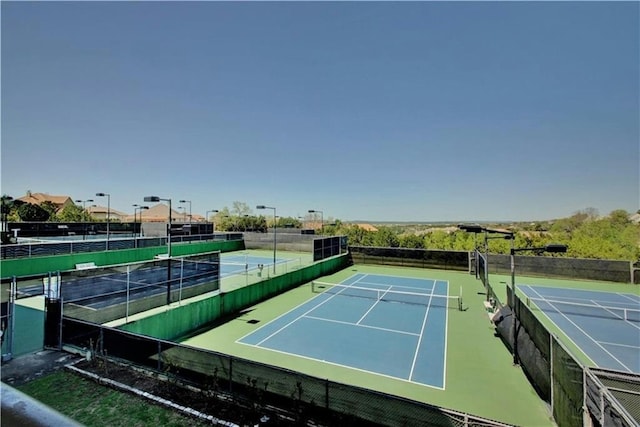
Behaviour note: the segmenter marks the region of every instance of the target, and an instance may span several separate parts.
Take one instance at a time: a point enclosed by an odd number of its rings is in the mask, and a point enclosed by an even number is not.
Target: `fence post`
[[[329,385],[329,381],[327,378],[325,381],[325,405],[326,409],[329,409],[329,389],[330,389]]]
[[[231,356],[229,356],[229,391],[232,395],[233,391],[233,357]]]

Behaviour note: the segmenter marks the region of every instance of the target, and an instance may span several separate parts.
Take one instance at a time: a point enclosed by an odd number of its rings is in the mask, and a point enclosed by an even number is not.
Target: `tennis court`
[[[520,285],[519,289],[526,297],[526,303],[532,310],[541,312],[566,334],[591,360],[595,366],[620,371],[640,373],[640,296],[635,294],[525,285]]]
[[[446,376],[447,327],[449,311],[461,309],[460,298],[449,296],[449,281],[358,273],[339,283],[314,282],[311,289],[318,295],[236,341],[246,345],[367,372],[445,390]]]

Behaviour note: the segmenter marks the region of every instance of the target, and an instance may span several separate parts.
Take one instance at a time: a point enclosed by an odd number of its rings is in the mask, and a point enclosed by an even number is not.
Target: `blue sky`
[[[617,208],[635,212],[640,206],[639,3],[581,2],[467,2],[343,3],[114,2],[20,3],[2,2],[1,192],[19,198],[28,190],[87,199],[99,192],[111,193],[111,207],[128,212],[147,195],[191,200],[193,214],[232,205],[233,201],[274,206],[282,216],[303,216],[308,209],[323,210],[325,218],[405,221],[530,220],[563,217],[590,206],[605,214]]]

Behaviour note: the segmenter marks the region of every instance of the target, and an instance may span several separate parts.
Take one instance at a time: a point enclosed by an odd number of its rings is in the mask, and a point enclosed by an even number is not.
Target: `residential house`
[[[58,212],[68,205],[74,205],[73,199],[69,196],[63,195],[51,195],[44,193],[33,193],[29,190],[26,195],[15,200],[28,204],[39,205],[45,202],[49,202],[53,204],[56,208],[56,212]]]

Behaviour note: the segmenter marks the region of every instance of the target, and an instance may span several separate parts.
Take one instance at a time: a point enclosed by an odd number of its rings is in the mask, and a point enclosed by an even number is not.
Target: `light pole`
[[[511,305],[513,319],[511,324],[511,328],[513,344],[513,364],[518,366],[519,362],[517,341],[518,329],[516,326],[516,320],[519,320],[519,316],[516,312],[516,306],[515,302],[516,296],[515,273],[515,252],[530,251],[541,253],[545,252],[552,253],[565,253],[567,250],[567,246],[562,244],[550,244],[540,247],[514,248],[513,239],[510,251],[511,275],[511,298],[510,307]]]
[[[9,233],[7,217],[10,211],[10,207],[13,197],[7,195],[3,195],[0,199],[0,242],[4,244],[9,242]]]
[[[82,203],[83,207],[83,212],[86,208],[86,203],[89,202],[94,202],[94,200],[92,199],[89,199],[85,200],[75,200],[76,203]]]
[[[209,218],[209,213],[218,213],[219,211],[220,210],[212,209],[214,210],[210,210],[206,211],[205,216],[205,221],[208,222]],[[213,225],[213,227],[212,232],[215,233],[215,222],[213,221],[211,221]]]
[[[514,231],[485,228],[479,225],[470,225],[462,224],[457,227],[464,231],[474,233],[474,247],[477,234],[483,232],[484,234],[485,264],[485,284],[487,293],[486,295],[487,301],[491,298],[490,291],[491,288],[489,283],[488,260],[488,240],[495,239],[500,239],[511,240],[512,247],[515,239]],[[499,236],[489,237],[489,234],[499,234]]]
[[[161,198],[157,196],[148,196],[144,197],[144,202],[155,202],[166,201],[169,203],[168,222],[167,236],[168,254],[168,269],[167,292],[167,305],[171,304],[171,238],[172,216],[172,202],[170,198]]]
[[[318,210],[314,210],[312,209],[307,211],[309,212],[307,213],[320,213],[321,215],[321,235],[323,235],[323,211]]]
[[[110,194],[101,192],[96,194],[97,197],[104,197],[106,196],[108,200],[107,213],[107,250],[109,249],[110,229]]]
[[[189,234],[191,234],[192,218],[192,201],[190,200],[179,200],[179,203],[188,203],[189,205]]]
[[[274,230],[273,249],[274,253],[273,258],[273,270],[275,276],[276,270],[276,256],[277,234],[276,213],[276,208],[274,207],[270,207],[263,205],[258,205],[257,204],[256,209],[260,210],[265,209],[271,209],[273,210],[274,222]]]
[[[83,236],[83,240],[85,240],[87,232],[87,223],[86,225],[88,214],[86,210],[86,203],[89,202],[94,202],[94,200],[92,199],[88,199],[86,200],[75,200],[76,203],[82,203],[83,209],[82,218],[84,225]]]
[[[150,208],[147,206],[142,206],[135,204],[134,205],[134,236],[135,234],[135,227],[137,223],[136,220],[136,214],[139,210],[140,214],[140,221],[142,227],[142,210],[147,210]],[[140,228],[140,237],[142,237],[142,228]]]

